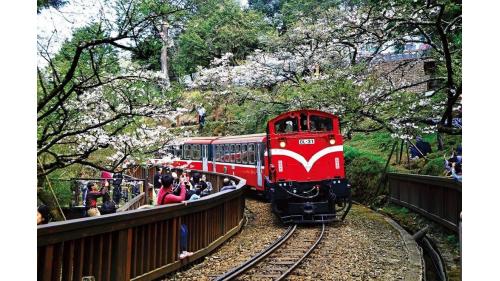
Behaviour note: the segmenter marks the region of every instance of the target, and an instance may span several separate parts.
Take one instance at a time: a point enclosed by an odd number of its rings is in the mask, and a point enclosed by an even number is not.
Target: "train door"
[[[208,146],[209,145],[205,144],[203,145],[202,146],[202,159],[203,171],[208,171]]]
[[[262,174],[262,164],[261,159],[262,159],[261,155],[262,151],[262,143],[257,143],[257,146],[255,150],[256,166],[257,172],[256,170],[257,178],[257,185],[261,187],[262,187],[263,183]]]

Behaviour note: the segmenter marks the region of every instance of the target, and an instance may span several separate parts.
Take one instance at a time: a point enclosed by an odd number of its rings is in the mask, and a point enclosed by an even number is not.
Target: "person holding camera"
[[[184,179],[181,175],[179,188],[180,188],[180,195],[175,195],[173,191],[173,186],[174,178],[169,174],[162,176],[161,180],[162,186],[158,194],[157,201],[157,205],[162,205],[172,203],[179,203],[185,200],[186,194],[185,177]]]
[[[186,182],[188,182],[187,178],[183,174],[179,180],[180,195],[175,195],[173,189],[174,177],[169,174],[162,176],[161,180],[162,186],[158,195],[157,205],[161,205],[173,203],[179,203],[185,200],[186,194]],[[188,232],[187,225],[181,223],[180,230],[180,242],[181,248],[180,259],[183,259],[192,255],[193,253],[187,251],[187,240]]]
[[[107,186],[105,186],[99,191],[97,186],[94,182],[90,182],[86,185],[89,191],[86,198],[87,202],[86,203],[87,215],[90,216],[99,216],[100,212],[97,207],[97,198],[102,197],[107,191]]]

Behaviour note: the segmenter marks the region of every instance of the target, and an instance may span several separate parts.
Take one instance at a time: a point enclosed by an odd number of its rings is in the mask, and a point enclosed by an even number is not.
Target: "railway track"
[[[325,231],[325,225],[323,224],[320,231],[318,228],[299,228],[295,225],[289,227],[284,234],[263,251],[253,257],[241,265],[236,267],[215,279],[216,281],[235,280],[282,280],[289,274],[314,250],[321,240]]]

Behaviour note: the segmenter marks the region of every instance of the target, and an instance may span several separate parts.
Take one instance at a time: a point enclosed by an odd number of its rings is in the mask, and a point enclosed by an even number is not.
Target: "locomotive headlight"
[[[285,148],[286,144],[286,142],[284,141],[280,141],[279,145],[280,145],[281,148]]]
[[[334,145],[335,143],[335,139],[333,138],[332,137],[329,141],[330,145]]]

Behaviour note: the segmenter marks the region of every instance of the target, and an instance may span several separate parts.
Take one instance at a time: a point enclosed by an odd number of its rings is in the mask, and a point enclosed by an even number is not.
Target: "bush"
[[[384,166],[378,161],[372,158],[365,156],[359,156],[347,161],[346,159],[346,174],[347,178],[351,184],[351,187],[353,198],[362,202],[363,203],[374,196],[379,183]],[[349,158],[357,153],[354,151],[350,151]]]
[[[59,204],[62,207],[70,207],[72,202],[73,192],[73,187],[71,181],[66,181],[62,180],[50,179],[51,186]],[[45,180],[43,188],[46,192],[45,193],[49,201],[43,201],[43,203],[53,207],[57,207],[56,203],[53,199],[53,195],[48,183]],[[54,206],[51,205],[54,204]]]
[[[72,190],[73,186],[71,181],[61,181],[56,180],[52,181],[52,187],[56,195],[58,200],[61,207],[68,207],[71,205],[72,197],[73,197]]]
[[[421,169],[420,174],[437,176],[441,176],[443,175],[444,167],[444,162],[443,158],[436,158],[427,162],[423,168]]]
[[[346,166],[350,164],[354,159],[361,156],[362,154],[358,149],[350,146],[346,146],[345,144],[344,149],[344,156],[345,164]]]

